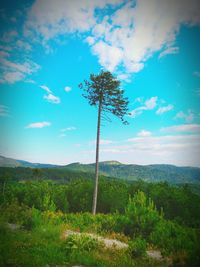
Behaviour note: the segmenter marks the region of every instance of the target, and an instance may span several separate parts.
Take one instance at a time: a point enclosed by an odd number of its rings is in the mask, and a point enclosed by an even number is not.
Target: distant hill
[[[0,157],[0,166],[3,167],[17,167],[21,166],[20,162],[14,159],[8,158],[1,156]]]
[[[99,169],[101,174],[105,176],[114,177],[129,181],[132,181],[140,179],[149,182],[157,182],[166,181],[171,184],[188,183],[194,183],[192,184],[200,183],[200,168],[192,167],[179,167],[172,165],[162,164],[146,165],[146,166],[131,164],[123,164],[117,161],[105,161],[99,163]],[[88,164],[74,163],[63,166],[47,164],[31,163],[26,161],[18,160],[7,158],[0,156],[0,167],[25,167],[47,169],[55,169],[55,172],[59,170],[63,173],[66,171],[89,173],[89,174],[94,173],[95,168],[95,164]]]
[[[116,177],[119,178],[130,181],[141,179],[145,181],[151,182],[155,182],[166,181],[170,183],[200,183],[200,168],[190,167],[179,167],[172,165],[159,164],[142,166],[142,165],[127,164],[123,164],[119,162],[113,161],[106,162],[100,162],[99,167],[100,173],[106,176]],[[63,167],[70,170],[78,171],[89,172],[94,172],[95,164],[86,164],[74,163]]]
[[[27,161],[19,160],[14,159],[1,156],[0,157],[0,167],[22,167],[39,168],[50,168],[61,167],[58,165],[48,164],[32,163]]]

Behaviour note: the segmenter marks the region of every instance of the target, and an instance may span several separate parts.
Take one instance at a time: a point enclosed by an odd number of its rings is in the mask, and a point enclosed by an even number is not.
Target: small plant
[[[33,228],[38,226],[42,223],[41,212],[33,207],[32,210],[32,226]]]
[[[95,250],[101,247],[101,243],[98,240],[87,235],[79,234],[72,234],[68,236],[65,242],[65,248],[68,253],[70,253],[77,250],[80,251],[85,251],[89,252],[93,250]]]
[[[129,242],[129,252],[132,258],[139,257],[141,257],[145,255],[146,253],[146,249],[147,245],[145,240],[140,238],[137,238],[133,241]]]

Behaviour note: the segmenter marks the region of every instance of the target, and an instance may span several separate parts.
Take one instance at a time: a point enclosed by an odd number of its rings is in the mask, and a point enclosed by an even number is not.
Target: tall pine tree
[[[83,95],[88,101],[90,105],[98,107],[98,118],[97,127],[96,150],[96,155],[95,178],[95,184],[93,198],[93,203],[92,212],[95,216],[96,212],[97,201],[98,185],[99,161],[99,153],[100,131],[102,114],[111,113],[121,119],[124,124],[127,124],[127,122],[124,118],[125,115],[128,114],[128,99],[124,95],[124,91],[120,89],[120,82],[108,71],[103,71],[98,75],[90,74],[90,80],[83,80],[85,81],[78,86],[84,91]]]

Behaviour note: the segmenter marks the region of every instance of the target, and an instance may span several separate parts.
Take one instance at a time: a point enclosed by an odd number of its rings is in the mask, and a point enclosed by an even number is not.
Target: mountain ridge
[[[7,157],[0,155],[0,167],[32,167],[30,166],[37,168],[37,167],[46,168],[52,167],[53,168],[57,167],[58,168],[64,168],[73,165],[81,165],[86,166],[90,165],[92,166],[96,164],[94,163],[87,163],[75,162],[64,165],[55,164],[47,163],[31,162],[24,160],[15,159]],[[116,160],[109,160],[105,161],[100,161],[99,164],[104,165],[116,165],[135,166],[145,167],[148,166],[163,166],[170,167],[185,168],[189,168],[200,169],[200,167],[190,166],[189,165],[181,166],[176,165],[172,164],[165,163],[161,164],[147,164],[143,165],[131,163],[122,163]]]
[[[128,164],[124,164],[117,161],[111,160],[113,161],[104,161],[99,163],[99,170],[100,174],[108,177],[112,177],[119,178],[123,180],[132,181],[141,179],[142,180],[150,182],[157,182],[166,181],[172,184],[177,183],[200,183],[200,168],[196,167],[179,167],[174,165],[166,164],[154,164],[146,165]],[[95,163],[85,164],[78,162],[73,163],[66,165],[41,164],[39,163],[31,163],[27,161],[13,159],[0,156],[0,167],[10,167],[15,168],[19,167],[26,168],[38,168],[46,170],[50,169],[66,171],[80,172],[84,173],[88,173],[92,174],[95,170]]]

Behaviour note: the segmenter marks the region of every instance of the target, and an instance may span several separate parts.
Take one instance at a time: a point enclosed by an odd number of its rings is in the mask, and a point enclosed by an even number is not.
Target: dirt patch
[[[128,245],[125,243],[114,239],[110,239],[104,238],[100,236],[94,234],[88,233],[84,233],[84,235],[90,236],[92,238],[96,239],[104,244],[106,248],[124,249],[126,249],[128,248]],[[64,237],[67,238],[67,236],[72,235],[81,235],[82,233],[75,232],[75,231],[68,230],[64,232]]]

